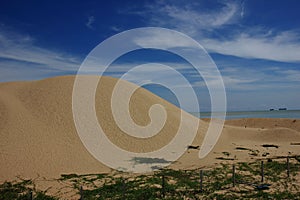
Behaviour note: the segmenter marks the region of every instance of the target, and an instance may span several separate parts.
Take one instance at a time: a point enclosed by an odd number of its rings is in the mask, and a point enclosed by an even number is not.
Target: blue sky
[[[97,45],[109,37],[128,29],[151,26],[168,28],[182,32],[195,39],[206,49],[217,65],[223,78],[227,94],[228,110],[265,110],[271,108],[286,107],[290,109],[300,109],[300,2],[296,0],[278,1],[243,0],[232,1],[134,1],[29,1],[3,0],[0,5],[0,81],[35,80],[53,76],[75,74],[87,54]],[[118,77],[127,70],[129,65],[134,65],[152,62],[168,64],[187,76],[197,93],[201,110],[209,110],[210,102],[205,84],[192,76],[190,72],[189,63],[175,55],[157,50],[141,50],[124,55],[114,63],[107,74]],[[146,86],[153,92],[175,102],[171,93],[157,86]],[[183,109],[193,111],[194,104]]]

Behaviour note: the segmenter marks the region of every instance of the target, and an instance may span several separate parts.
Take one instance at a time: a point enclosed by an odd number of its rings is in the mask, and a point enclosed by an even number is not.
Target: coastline
[[[261,110],[257,111],[230,111],[226,112],[225,120],[235,119],[252,118],[275,118],[294,119],[300,119],[300,110],[276,110],[272,111],[264,110]],[[199,113],[191,112],[189,113],[201,119],[206,118],[210,118],[212,113],[210,112],[201,112]],[[221,117],[223,117],[224,116],[217,112],[212,115],[216,118]]]

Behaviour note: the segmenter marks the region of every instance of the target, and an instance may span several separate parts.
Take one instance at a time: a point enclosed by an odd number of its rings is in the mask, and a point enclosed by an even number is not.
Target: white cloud
[[[243,66],[238,66],[234,67],[228,67],[221,70],[225,84],[228,88],[233,90],[238,89],[242,91],[250,90],[255,91],[262,90],[260,91],[272,90],[274,91],[284,89],[292,89],[290,88],[298,89],[300,82],[300,70],[283,70],[277,67],[267,67],[267,66],[262,69],[251,69],[251,67]],[[230,81],[230,79],[234,79],[238,81]],[[298,85],[294,83],[298,81]]]
[[[298,87],[300,87],[300,71],[298,70],[283,70],[285,71],[280,70],[276,72],[278,73],[288,81],[298,82]]]
[[[241,6],[241,10],[240,14],[241,18],[243,18],[245,14],[245,1],[242,1]]]
[[[209,52],[213,52],[217,53],[245,58],[263,59],[276,61],[289,62],[300,62],[300,44],[299,42],[300,36],[291,30],[286,32],[281,32],[274,36],[258,35],[253,36],[246,34],[240,34],[230,40],[221,40],[209,38],[201,41],[203,45]]]
[[[110,29],[115,32],[121,32],[123,29],[121,27],[115,26],[111,26]]]
[[[3,77],[4,72],[1,77],[0,81],[5,81],[1,78],[4,78],[6,82],[7,77],[12,77],[12,81],[17,79],[13,77],[17,75],[21,79],[28,79],[28,70],[35,74],[34,70],[41,72],[46,70],[67,71],[76,71],[80,64],[80,59],[72,55],[57,51],[51,50],[38,46],[34,44],[34,39],[27,35],[22,35],[15,32],[6,32],[2,30],[0,33],[0,68],[2,73],[5,70],[7,76]],[[18,70],[16,74],[14,69],[13,64],[17,66]],[[11,68],[11,73],[12,74],[8,75],[8,68]],[[38,73],[39,75],[44,74],[42,73]]]
[[[258,78],[256,77],[248,77],[242,76],[238,77],[233,75],[222,75],[222,78],[225,88],[237,90],[243,89],[241,90],[252,90],[256,88],[256,86],[252,84],[258,80]],[[211,77],[204,82],[203,80],[195,82],[193,85],[193,86],[202,88],[208,86],[208,85],[213,88],[216,86],[218,87],[220,83],[219,82],[218,76],[214,76],[216,77]]]
[[[145,47],[153,48],[154,47],[162,49],[179,48],[189,47],[190,48],[197,48],[198,46],[196,45],[184,36],[178,34],[170,31],[163,31],[155,29],[153,30],[148,30],[152,33],[149,34],[149,32],[145,32],[145,34],[137,36],[134,41],[137,45]]]
[[[240,8],[236,3],[231,2],[227,2],[223,3],[221,8],[213,11],[209,12],[202,11],[202,6],[194,2],[192,3],[187,3],[184,5],[177,5],[173,2],[163,1],[158,1],[158,2],[150,4],[146,6],[147,9],[145,13],[139,12],[140,15],[144,15],[148,18],[150,14],[150,25],[157,26],[167,27],[171,27],[183,32],[187,33],[193,36],[199,34],[199,31],[215,29],[224,25],[234,23],[239,16],[238,12]]]
[[[300,35],[297,30],[280,31],[261,27],[246,27],[238,23],[245,17],[246,7],[245,1],[238,3],[235,1],[220,3],[220,8],[209,11],[203,9],[201,3],[189,2],[182,5],[175,2],[159,1],[146,6],[146,11],[137,13],[148,19],[149,26],[159,26],[178,30],[191,36],[197,40],[211,53],[216,53],[244,58],[257,59],[261,59],[284,62],[300,62]],[[171,36],[167,41],[158,41],[164,44],[171,44],[175,42],[177,45],[177,40]],[[182,46],[179,39],[178,44]],[[229,28],[227,25],[231,25]]]
[[[89,16],[85,25],[90,29],[94,30],[92,29],[94,29],[93,25],[95,21],[95,17],[93,16]]]
[[[35,64],[30,64],[13,60],[1,60],[0,63],[0,82],[18,81],[23,80],[34,80],[48,77],[53,76],[58,76],[61,71],[58,72],[57,70],[49,68],[44,68],[40,66],[32,66]]]
[[[116,73],[121,75],[127,72],[133,68],[145,63],[133,63],[127,64],[129,63],[124,63],[122,64],[116,64],[109,66],[107,71],[105,71],[109,74],[112,73]],[[179,71],[184,71],[188,70],[192,68],[192,66],[184,63],[178,63],[168,62],[164,62],[163,64],[168,66],[173,69]],[[162,75],[159,73],[164,72],[165,72],[165,69],[156,68],[155,71],[152,67],[151,69],[151,63],[146,63],[149,64],[148,66],[144,66],[143,69],[139,69],[140,74],[141,73],[155,72],[158,74],[153,78],[157,78],[158,75]],[[97,69],[92,67],[90,72],[92,72]],[[167,73],[163,73],[164,77]],[[156,63],[153,63],[153,65],[156,65]]]

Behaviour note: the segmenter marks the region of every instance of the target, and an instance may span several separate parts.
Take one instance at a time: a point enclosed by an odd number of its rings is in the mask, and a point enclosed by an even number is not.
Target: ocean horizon
[[[265,110],[261,111],[227,111],[226,114],[225,119],[233,119],[252,118],[285,118],[296,119],[300,118],[300,110],[278,110],[268,111]],[[212,114],[211,112],[202,112],[198,113],[194,112],[191,112],[191,114],[199,118],[210,118]],[[216,112],[214,113],[213,114],[213,118],[218,118],[223,117],[222,113],[220,112]]]

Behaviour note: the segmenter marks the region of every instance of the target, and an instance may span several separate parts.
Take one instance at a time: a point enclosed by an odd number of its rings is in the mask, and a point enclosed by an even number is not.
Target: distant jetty
[[[279,108],[278,110],[280,111],[287,110],[287,108]],[[270,109],[268,110],[270,111],[274,111],[276,110],[272,108]]]
[[[287,108],[279,108],[279,110],[287,110]]]

